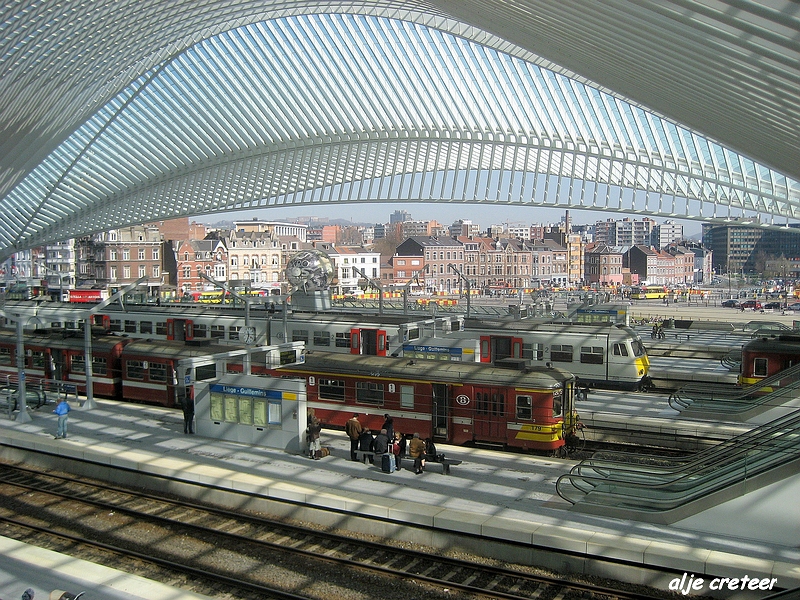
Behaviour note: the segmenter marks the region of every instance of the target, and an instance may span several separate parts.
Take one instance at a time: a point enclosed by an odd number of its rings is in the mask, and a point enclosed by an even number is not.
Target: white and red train
[[[314,352],[304,355],[304,363],[269,369],[264,361],[253,361],[252,374],[305,378],[308,404],[328,426],[342,426],[355,411],[369,428],[379,429],[385,414],[393,414],[396,430],[453,444],[484,443],[524,449],[555,452],[565,447],[565,439],[578,426],[574,407],[575,377],[568,371],[556,368],[505,369],[475,362],[446,362],[338,353]],[[92,338],[93,390],[96,396],[176,407],[186,392],[180,361],[217,356],[232,347],[218,344],[136,339],[101,334]],[[25,372],[29,387],[52,380],[74,386],[81,395],[86,390],[85,345],[84,336],[52,331],[23,334]],[[17,342],[15,330],[1,329],[0,334],[0,376],[17,377]],[[241,372],[244,368],[239,360],[210,363],[202,373],[199,367],[192,373],[192,380],[213,379],[225,372]]]
[[[631,389],[647,387],[649,383],[649,361],[641,337],[630,327],[607,324],[548,324],[517,320],[471,321],[466,327],[463,314],[423,318],[392,314],[366,315],[342,312],[331,313],[273,312],[263,306],[252,307],[247,318],[244,309],[220,305],[201,306],[177,304],[172,306],[138,305],[106,307],[92,317],[94,324],[109,333],[136,338],[170,341],[212,341],[216,343],[237,345],[245,322],[255,330],[255,344],[269,345],[300,341],[311,351],[337,352],[355,355],[389,356],[491,364],[514,361],[533,366],[553,365],[570,371],[585,385]],[[75,312],[74,321],[69,321],[70,307],[35,307],[23,302],[9,309],[13,311],[38,310],[40,316],[45,310],[61,311],[62,327],[80,328],[79,320],[85,312]]]

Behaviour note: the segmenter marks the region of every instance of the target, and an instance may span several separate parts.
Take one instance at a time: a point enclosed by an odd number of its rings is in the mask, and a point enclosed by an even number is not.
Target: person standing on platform
[[[396,471],[401,469],[401,457],[404,452],[405,448],[401,448],[400,440],[404,440],[403,435],[397,432],[394,438],[390,440],[389,448],[389,452],[392,452],[395,456]]]
[[[350,439],[351,445],[350,449],[351,461],[357,461],[356,452],[359,447],[359,439],[364,429],[358,419],[358,413],[355,413],[352,418],[348,420],[345,426],[345,431]]]
[[[193,398],[188,395],[183,398],[182,406],[184,417],[184,434],[194,434],[194,423],[195,407]]]
[[[55,436],[56,439],[63,438],[67,438],[67,428],[68,414],[71,410],[66,398],[62,398],[56,407],[53,412],[58,415],[57,432]]]
[[[408,449],[410,457],[414,460],[414,468],[415,474],[420,474],[424,471],[425,448],[425,442],[420,438],[419,433],[414,433],[411,441],[409,444]]]
[[[393,418],[388,414],[384,414],[385,420],[382,426],[382,429],[385,429],[387,436],[390,440],[394,440],[394,433]]]
[[[308,426],[308,435],[309,457],[316,460],[320,458],[321,447],[320,436],[322,425],[320,420],[316,416],[312,416]]]

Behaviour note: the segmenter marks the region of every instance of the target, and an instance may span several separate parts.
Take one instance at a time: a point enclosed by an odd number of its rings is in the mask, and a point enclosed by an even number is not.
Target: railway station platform
[[[576,461],[477,448],[437,445],[439,452],[463,462],[445,476],[437,468],[416,476],[406,461],[397,473],[384,474],[379,467],[349,460],[349,442],[341,431],[322,430],[322,442],[332,453],[319,461],[281,451],[183,434],[183,415],[175,410],[98,399],[96,409],[70,412],[68,439],[54,439],[56,415],[34,412],[28,424],[0,418],[0,450],[5,461],[28,461],[60,470],[74,470],[64,459],[85,460],[86,476],[131,481],[131,470],[162,479],[170,492],[194,483],[204,484],[203,500],[215,500],[215,492],[248,494],[247,507],[283,516],[441,548],[455,548],[488,554],[503,560],[539,565],[560,572],[580,572],[667,589],[670,580],[685,573],[708,577],[776,578],[776,588],[800,587],[800,527],[800,478],[787,479],[668,526],[576,512],[554,492],[556,479],[570,470]],[[762,598],[767,592],[723,592],[718,598]],[[22,593],[0,586],[0,598]],[[117,468],[129,470],[123,475],[115,474]],[[715,595],[705,588],[703,595]]]

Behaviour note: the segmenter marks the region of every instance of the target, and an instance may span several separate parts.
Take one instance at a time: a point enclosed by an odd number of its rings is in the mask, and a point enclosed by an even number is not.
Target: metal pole
[[[23,335],[23,324],[21,314],[17,319],[17,358],[18,380],[18,405],[19,409],[16,419],[17,422],[24,423],[30,422],[32,419],[27,409],[26,396],[25,357],[25,353]]]
[[[86,314],[84,322],[85,360],[86,396],[86,400],[80,408],[83,410],[89,410],[97,407],[93,394],[93,381],[92,366],[93,362],[92,353],[92,335],[91,331],[92,323],[92,314]]]

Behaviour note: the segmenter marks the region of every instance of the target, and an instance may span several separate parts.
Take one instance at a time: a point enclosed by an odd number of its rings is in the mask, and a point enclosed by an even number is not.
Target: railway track
[[[415,548],[368,541],[208,505],[17,466],[0,464],[0,494],[5,498],[0,514],[4,534],[30,543],[49,546],[68,554],[82,554],[91,560],[221,598],[365,598],[478,598],[564,600],[593,598],[626,600],[667,597],[657,591],[626,591],[474,562],[435,555]]]

